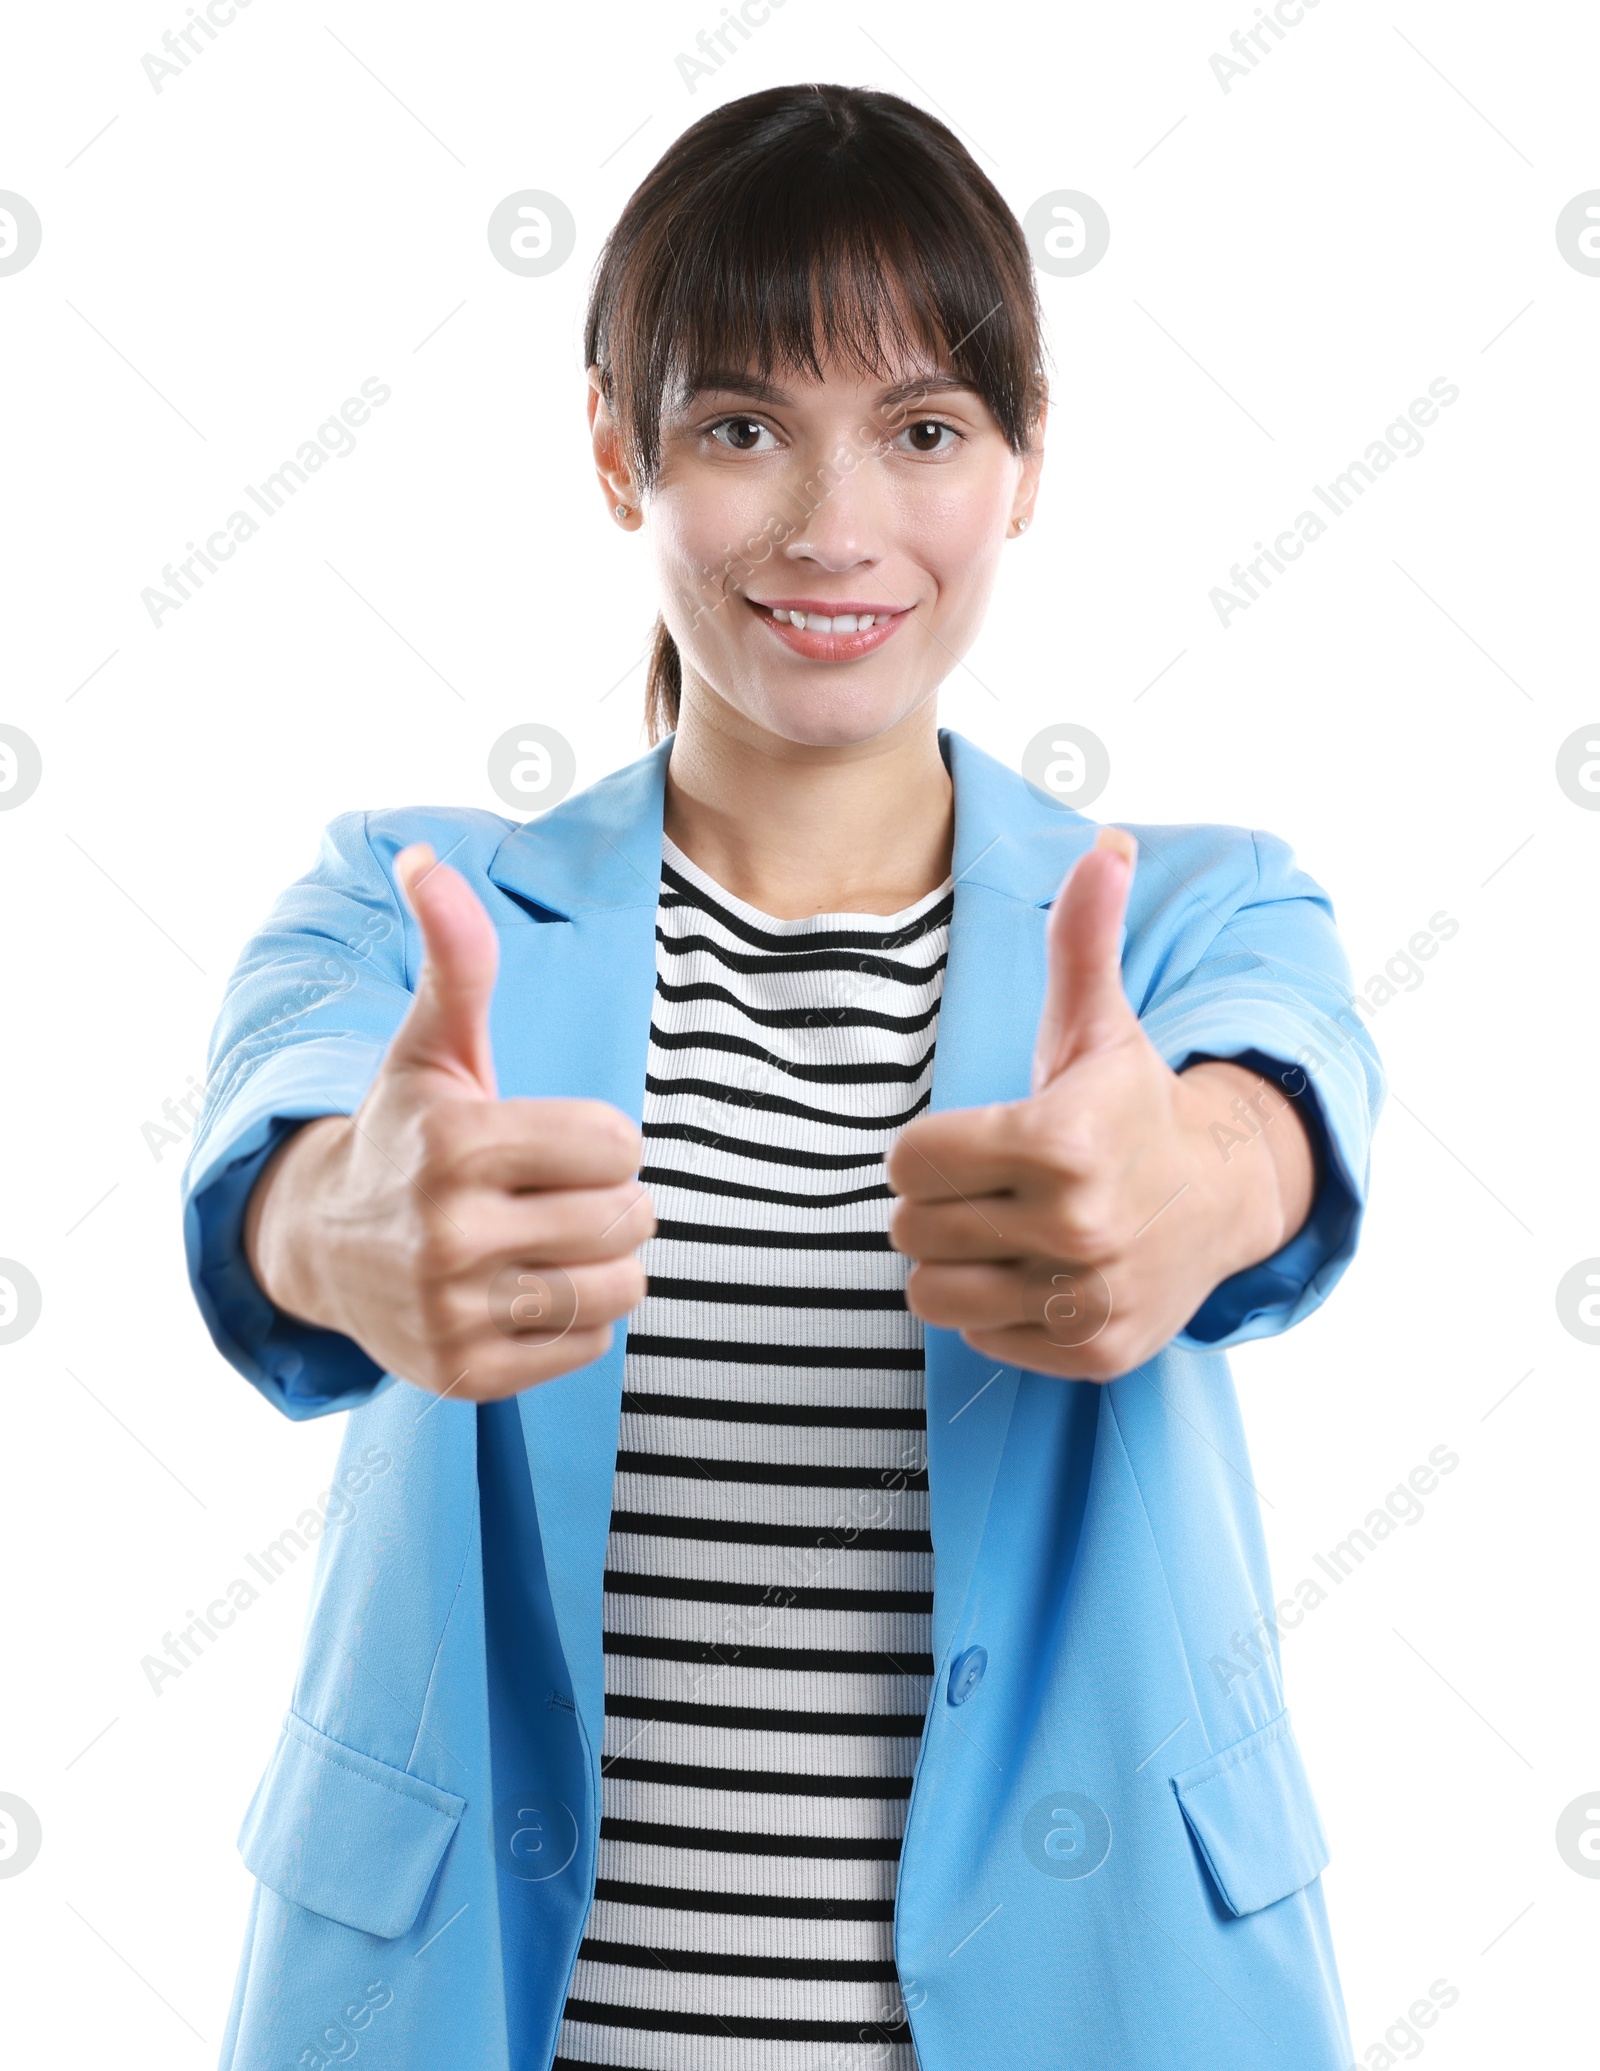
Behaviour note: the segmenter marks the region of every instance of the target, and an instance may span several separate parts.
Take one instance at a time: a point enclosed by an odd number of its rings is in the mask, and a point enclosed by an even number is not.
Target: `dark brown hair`
[[[782,367],[822,379],[822,359],[835,355],[874,375],[888,374],[890,350],[924,354],[982,394],[1014,453],[1027,452],[1044,389],[1040,318],[1032,263],[1021,227],[996,188],[949,129],[914,105],[888,93],[836,85],[782,86],[742,98],[709,113],[675,141],[632,195],[596,262],[585,325],[585,365],[596,368],[640,494],[660,473],[663,400],[693,389],[709,371],[735,368],[767,380]],[[676,726],[682,686],[681,657],[663,619],[658,617],[647,682],[646,721],[652,743]]]

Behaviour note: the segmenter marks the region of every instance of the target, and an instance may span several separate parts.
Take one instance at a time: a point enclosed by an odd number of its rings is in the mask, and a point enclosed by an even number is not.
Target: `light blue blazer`
[[[474,808],[343,814],[241,955],[216,1028],[205,1106],[184,1177],[185,1234],[196,1297],[220,1352],[289,1418],[347,1413],[339,1495],[322,1532],[302,1664],[276,1750],[247,1811],[238,1845],[257,1882],[221,2061],[226,2071],[315,2071],[365,2049],[388,2071],[548,2067],[595,1877],[603,1710],[602,1589],[625,1350],[490,1408],[436,1397],[382,1372],[351,1340],[292,1321],[266,1302],[240,1250],[243,1203],[266,1155],[296,1120],[356,1108],[412,998],[421,942],[392,878],[396,852],[425,838],[475,886],[501,934],[491,1034],[502,1096],[597,1096],[640,1118],[654,979],[654,932],[668,743],[525,826]],[[1123,979],[1150,1039],[1174,1069],[1199,1056],[1243,1059],[1296,1092],[1318,1148],[1319,1181],[1309,1222],[1277,1255],[1223,1283],[1159,1357],[1104,1387],[995,1366],[944,1329],[926,1333],[936,1676],[909,1804],[895,1923],[895,1953],[922,2070],[1343,2071],[1351,2059],[1319,1879],[1329,1856],[1285,1707],[1258,1504],[1224,1347],[1290,1327],[1326,1298],[1356,1246],[1383,1074],[1350,990],[1329,901],[1274,836],[1218,825],[1140,826]],[[1024,1097],[1043,992],[1046,907],[1096,830],[954,733],[940,734],[955,790],[954,910],[931,1101],[935,1110]]]

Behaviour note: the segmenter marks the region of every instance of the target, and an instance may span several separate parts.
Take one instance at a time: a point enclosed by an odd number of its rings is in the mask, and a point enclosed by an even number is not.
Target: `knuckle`
[[[470,1332],[471,1320],[463,1314],[460,1292],[456,1287],[437,1281],[418,1286],[414,1297],[417,1333],[428,1355],[436,1361],[448,1364],[453,1356],[461,1351]]]
[[[1103,1341],[1097,1341],[1081,1349],[1078,1355],[1083,1367],[1086,1378],[1102,1382],[1111,1377],[1115,1369],[1111,1352]]]
[[[629,1260],[620,1285],[614,1295],[606,1321],[615,1321],[631,1313],[646,1297],[648,1290],[647,1277],[643,1268],[637,1261]]]
[[[1047,1110],[1036,1116],[1022,1143],[1024,1152],[1051,1172],[1065,1176],[1081,1174],[1092,1165],[1095,1153],[1095,1130],[1092,1117],[1082,1110]]]
[[[408,1163],[406,1175],[400,1182],[412,1193],[414,1205],[423,1212],[436,1214],[464,1182],[466,1155],[459,1122],[428,1117],[419,1119],[415,1156]]]
[[[642,1154],[642,1138],[637,1125],[619,1109],[605,1102],[591,1101],[582,1104],[581,1117],[584,1130],[590,1140],[620,1172],[630,1172],[636,1167]]]
[[[1113,1321],[1087,1348],[1094,1357],[1095,1367],[1094,1379],[1110,1380],[1128,1372],[1138,1364],[1136,1335],[1132,1325]]]
[[[636,1308],[647,1291],[644,1269],[637,1259],[630,1255],[619,1259],[589,1278],[580,1291],[577,1316],[585,1326],[599,1322],[614,1323]]]
[[[430,1213],[417,1227],[407,1248],[406,1270],[420,1297],[431,1304],[439,1302],[445,1287],[463,1271],[472,1254],[463,1233],[442,1215]]]
[[[928,1211],[914,1201],[900,1200],[891,1207],[887,1232],[891,1246],[903,1254],[914,1259],[930,1248],[931,1231]]]
[[[1050,1218],[1051,1233],[1062,1256],[1086,1262],[1106,1257],[1114,1249],[1116,1234],[1113,1205],[1099,1189],[1074,1188],[1061,1192],[1053,1201]]]
[[[449,1168],[458,1157],[461,1134],[461,1103],[437,1100],[422,1107],[415,1117],[414,1127],[423,1163],[436,1173]]]
[[[1052,1260],[1085,1260],[1094,1248],[1094,1241],[1098,1233],[1092,1217],[1070,1202],[1061,1202],[1053,1205],[1047,1217],[1047,1232]]]
[[[577,1326],[557,1342],[547,1347],[520,1348],[505,1360],[506,1393],[559,1377],[591,1363],[609,1349],[615,1335],[611,1322]]]
[[[425,1352],[419,1368],[419,1384],[434,1394],[475,1399],[474,1381],[476,1377],[465,1361],[453,1361],[436,1346]]]
[[[652,1203],[647,1192],[636,1185],[622,1184],[587,1192],[579,1219],[579,1226],[585,1241],[618,1255],[630,1252],[657,1226]]]
[[[937,1278],[921,1265],[913,1265],[906,1277],[904,1292],[908,1308],[927,1321],[937,1321],[938,1299]]]
[[[1105,1349],[1099,1339],[1083,1345],[1062,1350],[1055,1355],[1062,1371],[1073,1378],[1097,1382],[1102,1382],[1112,1377],[1112,1370],[1108,1367]]]

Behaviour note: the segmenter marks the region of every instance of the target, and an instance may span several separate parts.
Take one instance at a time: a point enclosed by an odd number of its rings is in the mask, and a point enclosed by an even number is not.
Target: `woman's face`
[[[981,395],[926,364],[908,364],[876,378],[847,365],[824,361],[824,379],[780,373],[767,383],[732,369],[663,410],[661,470],[641,513],[655,561],[663,615],[684,663],[684,702],[719,701],[760,729],[797,745],[838,746],[875,739],[929,701],[979,632],[1005,540],[1031,511],[1043,452],[1015,456]],[[615,430],[603,400],[591,396],[596,455],[609,502],[641,502],[619,461]]]

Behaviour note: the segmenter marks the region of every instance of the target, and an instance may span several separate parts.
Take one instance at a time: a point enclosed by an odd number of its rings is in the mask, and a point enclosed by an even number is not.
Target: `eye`
[[[907,425],[897,436],[897,445],[900,440],[912,440],[910,446],[901,449],[920,455],[931,455],[951,451],[965,436],[956,427],[944,421],[930,418],[917,420]],[[951,444],[940,446],[937,441],[941,435],[948,435]]]
[[[743,453],[761,450],[757,443],[763,433],[770,435],[770,429],[758,420],[742,416],[732,416],[720,420],[709,428],[709,435],[730,450]],[[730,434],[726,439],[721,435],[726,432]]]

